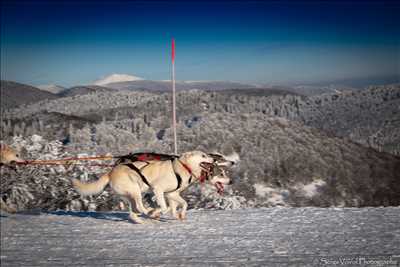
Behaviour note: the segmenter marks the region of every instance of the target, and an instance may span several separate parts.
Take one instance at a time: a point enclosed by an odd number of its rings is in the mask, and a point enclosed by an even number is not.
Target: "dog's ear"
[[[192,157],[192,152],[186,152],[182,154],[184,160],[185,158],[185,160],[188,159],[191,155]]]
[[[6,144],[2,143],[1,148],[1,150],[6,152],[10,151],[14,151]]]
[[[215,160],[219,160],[223,159],[223,156],[221,154],[217,153],[209,153],[208,155],[214,159]]]

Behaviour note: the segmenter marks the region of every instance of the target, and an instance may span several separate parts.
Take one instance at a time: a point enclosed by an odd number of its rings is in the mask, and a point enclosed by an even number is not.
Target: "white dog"
[[[90,195],[97,194],[103,191],[106,185],[109,184],[115,193],[127,199],[129,204],[129,216],[134,222],[141,223],[143,222],[132,209],[134,206],[140,213],[147,214],[154,218],[158,218],[162,212],[164,214],[171,211],[176,218],[181,219],[186,218],[187,203],[179,194],[190,185],[195,182],[207,180],[212,184],[217,185],[229,184],[231,180],[224,177],[214,177],[208,179],[210,172],[215,161],[213,157],[200,151],[184,152],[180,157],[176,157],[170,160],[162,160],[138,161],[119,164],[108,173],[104,175],[97,181],[90,183],[83,183],[76,179],[72,180],[73,184],[77,191],[84,195]],[[142,192],[152,191],[155,195],[157,203],[159,207],[153,210],[145,207],[142,201]],[[180,213],[176,214],[176,210],[180,205],[182,209]],[[168,207],[165,199],[169,202],[170,206]]]

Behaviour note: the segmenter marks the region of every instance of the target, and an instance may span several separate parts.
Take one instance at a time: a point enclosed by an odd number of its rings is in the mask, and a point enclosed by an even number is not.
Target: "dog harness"
[[[179,157],[180,156],[174,155],[162,154],[158,153],[147,152],[143,153],[131,153],[127,155],[121,156],[119,156],[117,161],[116,161],[115,165],[121,164],[127,162],[132,163],[130,162],[140,161],[144,161],[144,162],[156,160],[157,161],[161,161],[172,160]]]
[[[146,165],[139,169],[139,168],[135,166],[132,162],[123,164],[121,165],[124,165],[128,167],[132,170],[136,172],[140,177],[145,184],[149,187],[151,187],[150,183],[149,182],[142,172],[144,168],[146,168],[150,163],[144,160],[135,160],[138,161],[143,161],[147,163],[147,165]],[[175,190],[171,191],[172,192],[173,192],[177,190],[181,187],[182,183],[182,177],[175,171],[173,167],[172,168],[173,170],[178,184]],[[179,161],[186,170],[190,173],[189,184],[192,182],[192,170],[185,164],[179,160]],[[173,159],[172,158],[171,161],[171,165],[173,161]]]
[[[177,188],[174,190],[170,192],[173,192],[177,190],[181,187],[182,181],[182,179],[180,175],[174,171],[175,177],[176,175],[177,183]]]
[[[194,175],[190,167],[181,161],[177,155],[173,155],[154,153],[131,153],[124,156],[119,157],[115,165],[121,164],[128,167],[137,173],[145,184],[149,187],[151,186],[148,180],[141,171],[145,168],[151,163],[147,161],[165,161],[170,160],[172,164],[175,159],[179,162],[190,175],[188,182],[188,184],[191,184]],[[177,185],[176,189],[170,192],[178,190],[181,186],[183,181],[181,176],[176,172],[172,165],[172,168],[175,175],[177,181]],[[208,177],[207,173],[203,170],[199,179],[202,184]],[[148,163],[140,169],[136,167],[136,166],[132,163],[136,161],[144,162]]]
[[[185,164],[181,161],[180,161],[178,157],[177,161],[187,170],[190,175],[188,182],[188,184],[190,184],[192,180],[193,175],[192,174],[192,170]],[[174,168],[174,172],[178,182],[178,186],[175,191],[179,189],[181,185],[182,181],[182,179],[180,175],[175,171],[175,170]],[[173,161],[170,162],[173,163]]]
[[[135,171],[141,178],[144,183],[149,187],[150,187],[150,184],[147,179],[142,173],[141,170],[145,168],[145,167],[149,165],[146,165],[140,169],[136,167],[133,163],[128,163],[126,164],[122,164],[124,165]]]

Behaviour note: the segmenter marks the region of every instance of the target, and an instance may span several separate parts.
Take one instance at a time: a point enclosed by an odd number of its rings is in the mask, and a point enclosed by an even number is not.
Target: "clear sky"
[[[345,2],[309,1],[298,2],[282,1],[214,1],[176,2],[154,1],[110,1],[106,2],[88,1],[8,1],[1,3],[1,78],[35,85],[56,84],[67,86],[90,83],[99,78],[114,73],[124,73],[154,80],[170,79],[170,41],[173,36],[176,40],[176,75],[178,80],[226,80],[261,83],[296,83],[393,76],[400,76],[400,5],[394,1]]]

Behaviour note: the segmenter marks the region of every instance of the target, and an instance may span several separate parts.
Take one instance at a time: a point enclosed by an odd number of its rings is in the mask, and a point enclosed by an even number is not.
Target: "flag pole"
[[[173,107],[172,108],[173,126],[174,144],[174,153],[177,154],[177,142],[176,123],[176,98],[175,79],[175,41],[176,40],[172,39],[172,52],[171,56],[172,60],[172,100]]]

